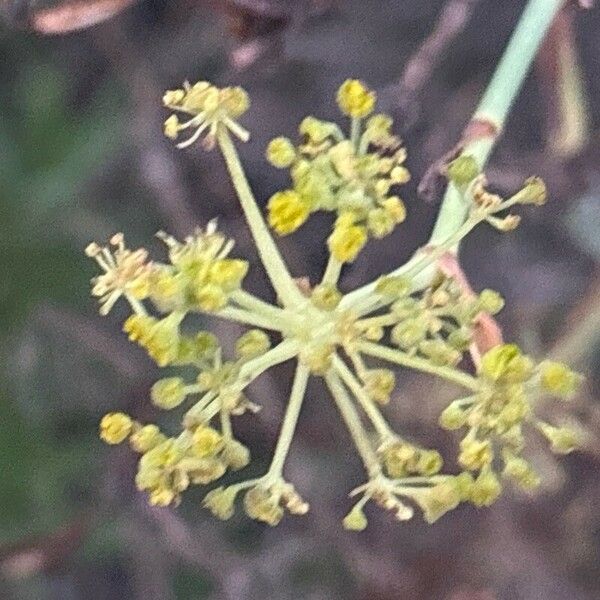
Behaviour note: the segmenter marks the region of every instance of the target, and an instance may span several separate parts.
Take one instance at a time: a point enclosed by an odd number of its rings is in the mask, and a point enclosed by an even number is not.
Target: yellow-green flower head
[[[443,466],[443,459],[440,453],[435,450],[421,450],[419,453],[416,469],[417,472],[425,476],[431,476],[437,474]]]
[[[392,120],[387,115],[373,115],[362,132],[361,123],[355,122],[348,140],[338,125],[309,116],[302,121],[299,128],[303,141],[295,148],[287,138],[275,138],[267,148],[267,156],[274,165],[281,168],[289,167],[294,188],[273,195],[268,207],[270,225],[280,236],[295,232],[315,211],[335,212],[338,218],[328,245],[335,258],[343,262],[352,262],[369,237],[382,238],[390,234],[406,218],[406,209],[401,199],[393,193],[393,188],[410,180],[410,174],[405,166],[406,152],[401,146],[400,140],[391,133]],[[339,89],[338,100],[345,113],[356,117],[365,116],[374,110],[375,95],[357,80],[349,80]]]
[[[342,295],[336,286],[322,283],[316,286],[313,290],[311,296],[311,302],[317,307],[323,310],[332,311],[338,306],[342,298]]]
[[[362,118],[368,116],[374,109],[376,98],[376,93],[370,90],[359,80],[348,79],[340,87],[337,94],[337,102],[340,109],[345,115],[354,118]]]
[[[479,294],[478,303],[478,307],[480,310],[488,313],[494,315],[500,312],[504,306],[504,300],[498,292],[490,289],[485,289]]]
[[[223,445],[223,436],[216,430],[207,426],[199,426],[194,432],[192,440],[192,447],[195,455],[202,458],[215,456],[221,449]]]
[[[396,380],[395,375],[390,369],[372,369],[366,373],[364,379],[365,385],[365,389],[372,399],[379,404],[387,404],[394,389]]]
[[[233,470],[240,470],[249,464],[250,460],[250,453],[247,447],[237,440],[234,439],[230,439],[226,441],[221,454],[221,458],[227,466]]]
[[[283,517],[284,513],[283,509],[280,505],[280,494],[273,490],[260,486],[256,486],[247,491],[244,497],[244,508],[247,515],[251,518],[268,524],[274,526],[278,524]]]
[[[458,459],[460,464],[465,468],[472,471],[482,469],[491,463],[493,459],[493,450],[491,444],[488,440],[479,440],[468,436],[461,441],[460,448],[460,453]]]
[[[552,451],[558,454],[569,454],[581,446],[582,438],[575,430],[565,426],[559,427],[555,427],[544,422],[539,422],[538,425],[539,429],[551,444]]]
[[[270,199],[268,205],[268,221],[270,226],[280,235],[287,235],[297,230],[307,219],[310,213],[309,205],[305,202],[299,194],[293,190],[286,190],[275,193]]]
[[[131,434],[133,427],[133,421],[128,415],[118,412],[105,414],[100,423],[99,431],[101,439],[108,444],[114,445],[122,443]]]
[[[130,436],[129,442],[133,450],[139,453],[145,453],[152,449],[166,440],[166,437],[161,433],[159,427],[153,424],[149,424],[138,428]]]
[[[463,408],[460,401],[454,401],[440,413],[439,423],[441,427],[447,430],[456,430],[462,428],[466,423],[468,414]]]
[[[142,300],[148,297],[150,289],[150,275],[153,267],[148,263],[148,252],[144,249],[130,250],[126,248],[123,234],[117,233],[110,240],[110,246],[102,247],[95,243],[89,244],[86,249],[86,253],[89,257],[94,258],[104,272],[93,279],[92,295],[98,297],[101,305],[100,314],[106,315],[122,295],[137,300]]]
[[[179,326],[183,318],[183,314],[173,313],[167,317],[160,320],[147,316],[134,314],[125,321],[123,328],[124,332],[128,334],[130,340],[136,342],[145,349],[158,366],[164,367],[177,361],[179,354],[180,341]]]
[[[266,153],[267,158],[272,165],[278,168],[286,168],[292,165],[292,164],[296,158],[296,152],[292,142],[287,138],[283,137],[279,137],[272,140],[268,145]]]
[[[236,356],[242,360],[248,360],[264,354],[270,347],[271,343],[269,337],[264,331],[257,329],[252,329],[245,333],[236,341],[235,348]]]
[[[355,505],[349,513],[344,517],[343,521],[343,525],[344,529],[352,531],[363,531],[367,527],[368,523],[367,519],[360,505]]]
[[[232,87],[218,88],[205,80],[192,85],[186,82],[182,89],[167,91],[163,98],[163,104],[172,110],[192,116],[189,120],[181,123],[175,114],[169,116],[165,123],[164,129],[165,135],[171,139],[176,139],[180,132],[188,129],[195,130],[191,137],[177,146],[184,149],[199,139],[202,134],[206,132],[205,144],[207,148],[213,148],[219,127],[224,127],[245,142],[250,138],[248,132],[237,123],[237,119],[245,113],[249,107],[249,101],[247,93],[241,87]]]
[[[154,405],[165,410],[170,410],[180,405],[186,398],[185,382],[179,377],[170,377],[159,380],[152,386],[151,393],[151,398]]]
[[[197,229],[193,235],[186,237],[183,243],[160,231],[157,235],[169,248],[169,258],[173,267],[160,275],[155,275],[151,296],[157,307],[168,305],[170,299],[175,306],[178,298],[180,302],[192,300],[192,305],[206,312],[216,312],[227,304],[230,294],[240,287],[248,271],[248,261],[228,257],[234,245],[233,241],[228,239],[218,231],[216,221],[210,221],[205,230]],[[157,288],[161,278],[165,279],[162,288]],[[157,298],[153,294],[155,288],[157,292]]]
[[[475,480],[471,488],[469,500],[476,506],[481,507],[491,506],[499,497],[502,491],[502,486],[494,472],[490,469],[483,469]]]
[[[139,490],[148,492],[150,505],[165,506],[179,502],[181,493],[188,488],[190,484],[206,484],[222,476],[225,472],[226,467],[222,462],[212,457],[201,457],[196,453],[193,442],[187,437],[181,435],[178,439],[170,438],[160,442],[142,455],[138,464],[138,471],[136,477],[136,484]]]
[[[367,231],[365,227],[360,225],[353,225],[345,226],[336,226],[328,239],[328,246],[331,253],[338,261],[345,263],[354,261],[366,243],[367,239]]]
[[[228,520],[233,516],[235,499],[238,491],[233,486],[226,488],[220,486],[208,493],[203,500],[203,506],[209,510],[213,515],[222,520]]]
[[[523,490],[530,491],[536,489],[540,483],[540,478],[535,472],[527,461],[519,456],[510,455],[506,457],[503,472],[502,471],[503,476],[511,479],[517,483]]]
[[[434,523],[446,513],[456,508],[461,500],[459,489],[452,476],[447,479],[431,487],[421,489],[413,492],[410,496],[419,506],[423,512],[423,516],[428,523]]]
[[[530,358],[522,354],[518,346],[514,344],[503,344],[495,347],[488,351],[482,358],[480,369],[480,373],[489,380],[505,383],[520,383],[529,379],[533,371],[533,364]]]
[[[417,448],[410,444],[399,441],[386,444],[384,447],[379,449],[380,454],[387,473],[390,477],[395,478],[403,477],[410,473],[415,473],[418,462],[419,452]]]
[[[551,361],[546,361],[540,367],[540,381],[542,389],[546,392],[564,398],[568,398],[576,393],[581,382],[581,376],[571,370],[563,363]]]

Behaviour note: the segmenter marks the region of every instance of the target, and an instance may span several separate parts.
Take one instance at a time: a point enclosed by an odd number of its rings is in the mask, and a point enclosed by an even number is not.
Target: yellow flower
[[[490,469],[484,469],[474,481],[470,491],[470,502],[479,507],[490,506],[495,502],[502,492],[502,486],[494,472]]]
[[[541,365],[540,371],[541,377],[541,388],[545,391],[560,397],[568,398],[574,394],[577,390],[581,381],[581,377],[575,373],[564,364],[552,361],[547,361]]]
[[[159,428],[153,424],[149,424],[138,429],[131,434],[129,442],[133,450],[142,454],[150,450],[166,440],[165,436],[161,433]]]
[[[480,371],[485,377],[493,381],[497,381],[509,383],[518,383],[526,381],[531,375],[533,368],[533,362],[526,356],[522,355],[519,347],[514,344],[503,344],[495,347],[490,350],[482,357]]]
[[[210,510],[213,515],[222,520],[226,520],[233,516],[234,510],[234,504],[237,493],[237,490],[233,487],[223,488],[222,486],[216,488],[207,494],[203,500],[203,506],[209,510]]]
[[[223,447],[223,436],[213,428],[209,427],[200,426],[195,431],[192,439],[194,454],[199,457],[206,457],[213,456]]]
[[[173,114],[164,122],[164,135],[168,138],[172,140],[177,139],[179,133],[180,127],[180,123],[177,115]]]
[[[405,206],[401,199],[396,196],[392,196],[387,198],[380,203],[382,207],[385,211],[393,220],[397,224],[402,223],[406,218],[407,211]]]
[[[214,283],[227,292],[233,291],[239,288],[248,271],[249,266],[247,261],[239,259],[232,259],[224,258],[214,261],[210,268],[208,277],[211,283]]]
[[[148,254],[145,249],[131,250],[126,248],[123,234],[117,233],[110,240],[110,245],[115,248],[101,247],[95,243],[89,244],[86,249],[87,256],[94,258],[104,272],[93,279],[92,295],[98,297],[101,305],[100,314],[106,315],[122,295],[131,299],[140,300],[144,299],[148,296],[150,289],[149,283],[152,266],[147,262]]]
[[[460,446],[459,463],[468,470],[478,470],[490,464],[493,458],[493,451],[490,442],[486,440],[479,440],[468,437],[461,441]]]
[[[308,204],[293,190],[285,190],[274,194],[269,201],[268,206],[268,221],[270,226],[280,235],[287,235],[297,230],[307,219],[310,212]]]
[[[387,404],[394,389],[396,380],[393,371],[386,369],[375,369],[368,371],[364,378],[365,384],[365,389],[372,399],[379,404]]]
[[[100,422],[100,438],[108,444],[113,445],[122,443],[131,433],[133,426],[133,420],[127,415],[120,412],[113,412],[105,415]]]
[[[178,377],[170,377],[159,380],[152,386],[151,393],[151,398],[154,405],[165,410],[170,410],[180,405],[185,400],[186,394],[184,381]]]
[[[346,115],[355,118],[360,118],[368,116],[373,110],[375,105],[376,93],[368,89],[360,80],[349,80],[345,81],[339,89],[337,95],[337,101],[341,111]]]
[[[271,140],[267,148],[266,155],[269,162],[274,166],[278,168],[287,168],[293,163],[296,157],[296,152],[293,145],[289,139],[284,137],[279,137]]]
[[[362,509],[359,505],[355,505],[349,513],[344,517],[343,522],[343,527],[348,530],[353,531],[363,531],[367,527],[368,523],[367,519]]]
[[[264,331],[257,329],[253,329],[248,331],[244,334],[236,341],[235,348],[236,355],[243,360],[247,360],[262,355],[269,349],[271,344],[268,336]]]
[[[336,259],[342,262],[353,262],[367,241],[366,227],[359,225],[352,225],[350,226],[336,226],[328,239],[328,246],[330,251]]]
[[[206,145],[210,149],[214,144],[218,128],[222,126],[227,128],[236,136],[244,141],[249,139],[249,133],[237,123],[236,119],[245,113],[249,106],[249,99],[247,93],[240,87],[218,88],[205,80],[192,85],[186,82],[182,89],[167,91],[163,97],[163,104],[172,110],[191,115],[191,119],[184,123],[180,123],[171,116],[167,120],[164,127],[165,135],[172,139],[176,139],[180,131],[190,128],[195,130],[194,134],[186,141],[177,146],[181,148],[187,147],[196,141],[207,130]]]

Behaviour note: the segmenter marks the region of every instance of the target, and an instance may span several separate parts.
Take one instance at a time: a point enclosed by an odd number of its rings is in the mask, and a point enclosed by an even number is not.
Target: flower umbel
[[[239,87],[228,87],[220,89],[204,80],[191,85],[185,81],[182,89],[167,91],[163,97],[163,105],[172,110],[193,117],[186,121],[180,122],[177,114],[173,114],[165,121],[164,130],[166,136],[173,140],[177,139],[180,133],[188,129],[195,130],[191,137],[177,146],[181,148],[188,147],[200,138],[206,131],[205,146],[208,150],[214,147],[218,129],[223,126],[243,141],[248,141],[249,133],[237,123],[237,119],[245,113],[249,107],[249,100],[245,91]]]
[[[174,113],[165,122],[165,135],[175,140],[184,129],[196,130],[180,147],[189,146],[206,131],[206,146],[219,145],[263,264],[282,304],[270,304],[242,288],[249,263],[230,256],[234,244],[218,231],[214,221],[181,241],[161,232],[157,235],[167,246],[168,262],[149,262],[147,250],[128,250],[120,233],[104,248],[92,243],[87,250],[104,271],[93,282],[92,294],[100,298],[103,315],[123,296],[132,308],[122,328],[132,341],[138,343],[160,367],[186,367],[179,375],[172,370],[154,384],[148,394],[155,408],[180,413],[180,428],[170,436],[155,424],[142,424],[124,413],[111,412],[100,420],[100,437],[109,444],[128,443],[140,455],[135,483],[154,506],[177,504],[189,486],[205,486],[250,463],[250,452],[234,435],[234,416],[259,410],[246,396],[246,388],[265,371],[291,359],[296,363],[289,398],[270,466],[263,476],[208,490],[202,504],[219,519],[230,519],[240,496],[248,517],[276,526],[286,513],[303,516],[310,508],[282,474],[310,377],[322,377],[364,463],[367,481],[350,494],[360,498],[342,521],[345,528],[359,532],[368,525],[364,507],[370,500],[392,513],[400,522],[411,518],[417,509],[430,524],[466,501],[478,507],[491,506],[509,481],[530,492],[541,480],[527,460],[528,434],[542,434],[555,454],[568,454],[580,444],[580,433],[565,425],[548,423],[535,413],[539,397],[567,400],[575,394],[581,378],[561,362],[536,361],[508,342],[480,349],[478,335],[482,323],[504,308],[504,299],[492,289],[475,293],[457,276],[449,276],[440,262],[474,227],[486,222],[502,232],[516,228],[520,217],[505,212],[518,205],[543,205],[547,193],[543,181],[529,178],[520,191],[507,198],[491,192],[475,158],[463,154],[447,166],[447,177],[468,210],[463,223],[434,245],[421,249],[405,264],[345,295],[337,288],[342,265],[356,260],[369,239],[387,237],[405,218],[406,210],[395,189],[409,180],[405,150],[392,131],[392,119],[374,112],[376,95],[358,80],[348,80],[338,89],[337,102],[342,114],[351,118],[348,137],[337,124],[308,117],[299,125],[300,143],[278,136],[267,146],[267,158],[275,167],[290,169],[291,187],[272,195],[263,218],[246,178],[230,134],[246,141],[248,134],[235,121],[249,107],[246,93],[239,88],[218,88],[205,81],[165,93],[164,106],[192,117],[183,124]],[[441,428],[463,432],[458,447],[458,473],[445,472],[442,454],[394,431],[381,410],[394,401],[399,366],[441,378],[462,391],[440,414]],[[334,213],[334,225],[327,241],[330,258],[320,283],[298,286],[279,253],[267,225],[280,236],[295,232],[317,211]],[[229,358],[217,337],[208,331],[190,332],[189,314],[208,314],[250,327],[236,340]],[[474,370],[468,368],[467,353],[476,358]]]

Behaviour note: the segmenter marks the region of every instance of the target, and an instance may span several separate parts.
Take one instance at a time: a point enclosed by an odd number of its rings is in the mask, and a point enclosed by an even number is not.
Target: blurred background
[[[96,267],[82,254],[87,243],[124,230],[132,246],[161,250],[152,234],[160,228],[180,236],[218,215],[222,229],[237,239],[239,255],[251,255],[250,290],[271,299],[218,153],[205,153],[198,147],[178,153],[162,135],[161,91],[198,78],[246,86],[254,104],[244,119],[253,136],[241,153],[260,201],[285,184],[285,175],[267,166],[263,148],[274,135],[293,135],[305,114],[337,119],[334,92],[346,77],[361,77],[378,91],[381,107],[397,118],[397,130],[406,140],[413,180],[405,194],[410,218],[390,239],[372,243],[341,279],[346,291],[399,262],[427,239],[443,191],[434,176],[416,191],[428,168],[456,143],[525,4],[523,0],[103,0],[0,0],[0,361],[0,600],[59,600],[341,599],[358,600],[592,600],[600,597],[600,434],[599,385],[600,345],[600,8],[586,10],[574,0],[557,22],[516,105],[488,172],[495,189],[509,193],[529,175],[540,174],[550,187],[550,202],[540,210],[525,210],[521,228],[507,236],[482,227],[464,245],[463,264],[475,288],[497,288],[508,300],[499,320],[507,336],[538,357],[550,354],[569,361],[589,377],[580,397],[568,409],[589,433],[585,450],[558,461],[533,442],[532,459],[546,481],[540,493],[531,498],[510,491],[490,509],[459,508],[431,527],[420,519],[401,525],[380,510],[369,511],[370,527],[360,535],[344,532],[340,523],[350,506],[346,493],[362,481],[359,459],[350,452],[346,433],[318,384],[310,390],[286,471],[312,508],[307,518],[288,517],[274,530],[239,515],[222,524],[200,508],[201,493],[188,493],[179,509],[151,509],[133,487],[135,460],[128,448],[106,449],[97,438],[97,420],[108,410],[123,409],[141,418],[156,419],[146,398],[157,373],[148,358],[120,334],[120,312],[100,319],[88,288]],[[436,381],[404,377],[388,413],[396,428],[427,444],[452,451],[454,440],[435,426],[438,411],[454,392]],[[239,436],[253,450],[257,471],[267,465],[277,434],[289,372],[284,368],[258,380],[249,392],[264,410],[236,424]],[[295,275],[316,278],[324,265],[326,221],[317,219],[280,244]],[[223,337],[240,333],[232,327],[213,323]]]

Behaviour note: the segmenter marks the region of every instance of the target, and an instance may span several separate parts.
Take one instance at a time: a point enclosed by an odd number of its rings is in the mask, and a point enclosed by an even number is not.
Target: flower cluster
[[[276,167],[290,169],[293,187],[272,195],[268,205],[268,222],[279,235],[287,235],[297,230],[315,211],[335,212],[336,219],[333,231],[328,240],[329,249],[339,262],[352,262],[370,237],[382,238],[390,234],[396,226],[404,221],[406,214],[404,203],[393,191],[411,178],[405,165],[406,152],[398,138],[392,134],[392,118],[382,114],[373,115],[363,124],[362,120],[371,114],[375,105],[375,94],[358,81],[349,79],[338,91],[338,103],[341,111],[352,119],[350,139],[346,138],[337,124],[308,117],[298,126],[302,141],[297,147],[286,137],[273,138],[267,149],[267,159]]]
[[[241,140],[248,141],[249,133],[235,121],[249,109],[249,100],[245,91],[239,87],[229,87],[220,89],[205,81],[201,81],[191,85],[186,82],[182,89],[170,90],[166,92],[163,98],[163,105],[175,111],[192,117],[186,121],[180,122],[179,117],[174,112],[164,123],[164,134],[171,139],[176,140],[180,133],[188,129],[195,130],[192,137],[178,145],[181,149],[191,145],[201,137],[203,133],[207,132],[205,142],[207,148],[213,148],[219,125],[227,128]]]
[[[555,453],[566,454],[580,443],[574,430],[542,421],[535,413],[537,399],[547,396],[566,400],[575,394],[581,378],[564,364],[550,361],[535,362],[516,346],[498,340],[481,348],[477,330],[503,308],[504,300],[492,289],[474,293],[462,278],[443,269],[443,260],[473,228],[484,222],[505,233],[517,227],[520,217],[506,212],[519,205],[543,205],[547,191],[541,179],[530,178],[517,193],[506,199],[490,191],[474,157],[463,154],[447,165],[447,178],[468,211],[456,227],[415,253],[408,262],[360,288],[343,295],[337,285],[343,263],[352,262],[368,239],[386,236],[404,219],[404,205],[391,188],[408,180],[404,150],[392,132],[390,118],[374,114],[375,94],[359,81],[349,79],[338,91],[337,101],[342,113],[352,119],[349,140],[336,124],[309,117],[300,126],[302,141],[297,147],[284,137],[272,140],[266,153],[273,165],[291,170],[293,187],[272,196],[264,219],[247,181],[230,134],[246,139],[235,120],[249,105],[244,91],[237,88],[219,89],[205,81],[164,95],[167,107],[193,115],[184,125],[171,115],[164,128],[171,139],[188,126],[197,128],[189,144],[208,128],[208,145],[219,144],[260,257],[281,304],[270,304],[241,288],[249,263],[229,256],[234,244],[217,231],[214,221],[181,242],[160,232],[170,257],[167,263],[149,262],[146,250],[128,250],[120,233],[104,249],[93,243],[87,250],[103,271],[93,282],[92,294],[101,300],[101,314],[106,314],[121,296],[133,309],[123,328],[131,340],[142,346],[160,367],[186,366],[181,377],[171,371],[152,386],[149,395],[154,406],[165,411],[181,409],[180,430],[171,437],[154,424],[142,424],[120,411],[106,414],[100,424],[100,437],[109,444],[128,443],[140,455],[136,483],[154,505],[176,504],[188,486],[213,484],[229,471],[240,470],[250,462],[250,451],[234,436],[232,417],[259,409],[246,397],[246,388],[265,371],[289,360],[295,361],[295,371],[281,429],[270,466],[263,476],[209,489],[202,504],[218,518],[230,519],[241,491],[247,516],[275,526],[286,512],[297,516],[307,513],[309,506],[282,474],[310,377],[319,377],[327,387],[364,464],[368,480],[350,494],[361,497],[343,520],[345,528],[361,531],[368,523],[363,507],[371,500],[401,520],[411,519],[417,507],[429,523],[467,501],[480,508],[494,503],[506,479],[526,490],[533,490],[540,479],[528,461],[528,429],[538,430]],[[439,415],[442,429],[464,431],[458,446],[458,473],[445,472],[442,454],[394,431],[382,411],[393,401],[398,367],[428,374],[465,390]],[[282,235],[297,230],[311,214],[320,210],[336,213],[335,225],[329,239],[330,258],[320,283],[300,287],[283,261],[266,224]],[[208,331],[191,332],[184,319],[194,311],[249,326],[234,344],[233,357],[228,360],[218,338]]]
[[[485,505],[491,503],[500,492],[500,485],[494,475],[494,465],[500,463],[503,475],[511,479],[527,491],[539,485],[539,477],[522,455],[525,446],[524,427],[530,425],[538,429],[550,442],[552,451],[561,454],[566,454],[574,450],[580,443],[576,432],[568,427],[555,427],[537,418],[534,413],[534,403],[537,398],[547,395],[568,400],[577,390],[581,378],[561,363],[546,361],[537,365],[514,344],[503,344],[493,348],[484,355],[477,373],[479,388],[474,394],[452,402],[440,416],[440,426],[451,430],[467,428],[467,432],[460,444],[459,464],[469,471],[476,471],[486,478],[490,487],[489,496],[479,498],[479,503]]]

